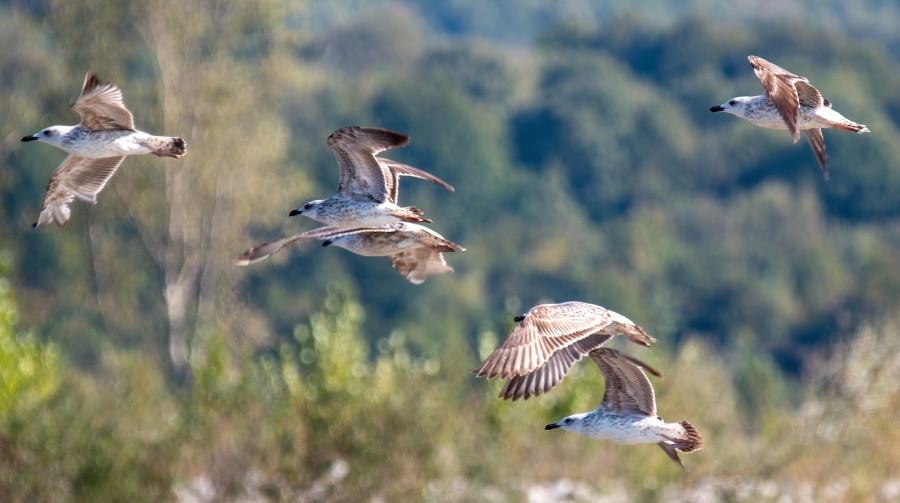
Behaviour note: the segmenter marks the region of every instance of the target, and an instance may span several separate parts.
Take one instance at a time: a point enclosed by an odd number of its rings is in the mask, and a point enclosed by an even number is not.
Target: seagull
[[[600,347],[617,334],[623,334],[636,344],[648,347],[655,340],[629,319],[617,313],[596,305],[580,302],[568,302],[559,304],[546,304],[533,307],[526,313],[515,317],[514,321],[520,323],[482,365],[472,372],[478,377],[509,379],[501,391],[499,398],[517,400],[523,397],[539,396],[555,387],[565,376],[571,366],[592,350]]]
[[[456,190],[444,181],[422,170],[398,162],[374,156],[385,150],[407,145],[410,140],[409,136],[382,128],[366,127],[348,127],[337,130],[328,137],[327,144],[333,152],[341,171],[341,177],[336,195],[324,200],[314,200],[290,212],[290,216],[303,215],[330,226],[349,228],[376,227],[398,221],[417,222],[430,222],[419,209],[413,206],[401,207],[397,205],[400,176],[410,176],[430,181],[452,191]]]
[[[803,130],[807,140],[815,154],[825,179],[829,178],[826,160],[825,144],[821,129],[830,128],[852,131],[860,134],[870,132],[866,126],[851,121],[832,109],[831,103],[822,97],[818,90],[810,84],[807,78],[795,75],[761,58],[752,55],[747,58],[766,91],[766,94],[750,97],[736,97],[718,106],[711,107],[709,112],[726,112],[743,118],[760,127],[775,129],[788,129],[795,143],[799,140],[799,131]]]
[[[245,251],[235,259],[235,265],[244,266],[261,261],[276,253],[289,244],[303,238],[312,238],[322,240],[324,246],[334,245],[364,256],[389,256],[392,266],[407,280],[414,284],[420,284],[430,276],[454,272],[452,267],[447,266],[442,253],[447,252],[464,251],[465,249],[447,240],[432,230],[420,225],[398,221],[384,226],[365,228],[345,228],[329,226],[317,228],[306,232],[264,244]]]
[[[677,451],[688,453],[696,451],[703,447],[701,436],[689,422],[667,423],[657,415],[654,391],[642,368],[657,377],[662,377],[658,371],[636,359],[609,348],[601,348],[590,351],[589,355],[599,369],[605,381],[604,396],[598,408],[591,412],[571,415],[546,426],[545,431],[559,428],[594,439],[624,444],[656,443],[676,463],[685,471]]]
[[[51,175],[39,218],[33,227],[54,223],[61,227],[67,226],[71,212],[68,206],[74,198],[96,204],[98,194],[113,175],[126,156],[151,153],[159,157],[181,158],[186,152],[186,142],[180,137],[155,136],[134,129],[133,115],[125,106],[120,88],[114,83],[103,84],[93,72],[87,72],[79,99],[70,107],[81,116],[81,123],[74,126],[50,126],[33,135],[22,137],[22,142],[40,141],[57,147],[70,154]]]

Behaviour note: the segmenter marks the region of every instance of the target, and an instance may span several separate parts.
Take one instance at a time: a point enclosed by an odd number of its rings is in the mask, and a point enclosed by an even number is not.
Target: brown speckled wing
[[[384,226],[371,228],[346,228],[327,226],[314,229],[298,234],[265,243],[246,250],[236,257],[233,263],[239,266],[246,266],[263,260],[282,250],[286,246],[302,238],[311,238],[321,240],[332,239],[353,234],[368,233],[384,233],[397,232],[400,222]]]
[[[121,90],[113,83],[102,84],[97,76],[91,72],[87,72],[81,94],[75,103],[70,106],[82,117],[81,126],[91,131],[106,130],[134,130],[133,116],[129,110],[125,107]]]
[[[656,417],[656,408],[654,391],[649,380],[642,370],[643,369],[658,377],[662,377],[660,373],[648,365],[636,359],[609,348],[600,348],[590,352],[590,356],[599,369],[605,381],[605,390],[601,405],[616,412],[641,414],[651,417]]]
[[[421,284],[429,277],[436,275],[451,273],[454,271],[452,267],[447,266],[442,253],[428,248],[421,247],[400,252],[390,256],[391,265],[395,269],[407,280],[414,284]]]
[[[593,334],[585,338],[577,341],[556,351],[547,361],[547,362],[528,374],[511,377],[506,383],[500,393],[499,398],[505,400],[510,399],[514,401],[522,398],[526,400],[533,396],[538,396],[549,391],[562,381],[574,364],[579,361],[592,350],[600,347],[613,337],[613,335]]]
[[[441,186],[453,192],[455,191],[454,187],[437,177],[417,168],[388,159],[384,158],[377,158],[382,167],[388,171],[385,177],[389,194],[389,201],[398,204],[399,176],[408,176],[426,180]]]
[[[115,172],[125,156],[102,158],[85,158],[69,155],[50,177],[40,216],[34,227],[55,223],[61,227],[66,225],[70,216],[70,210],[68,206],[76,197],[86,202],[95,203],[97,195]]]
[[[478,377],[485,376],[490,379],[498,376],[502,379],[525,375],[544,365],[554,353],[605,328],[613,322],[608,310],[599,306],[578,302],[568,302],[560,304],[549,304],[536,306],[530,310],[522,321],[507,337],[503,342],[486,360],[482,365],[473,371]]]
[[[817,159],[826,181],[830,178],[829,177],[826,161],[827,157],[823,134],[820,128],[804,130],[804,134]]]
[[[810,86],[807,79],[793,74],[761,58],[752,55],[747,57],[756,74],[770,98],[776,106],[795,142],[799,139],[799,133],[798,126],[800,114],[799,106],[801,101],[795,84],[802,82],[806,83],[809,88],[815,89]],[[805,99],[810,100],[809,90],[804,88]]]
[[[377,153],[393,148],[403,146],[409,143],[409,137],[400,133],[380,128],[358,127],[341,128],[330,135],[327,141],[329,147],[333,152],[341,170],[341,178],[337,191],[339,195],[349,198],[378,202],[386,202],[390,200],[392,179],[389,171],[383,168],[375,157]]]

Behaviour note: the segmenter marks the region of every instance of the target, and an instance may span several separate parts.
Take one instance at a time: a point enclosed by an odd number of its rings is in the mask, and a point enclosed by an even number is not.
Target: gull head
[[[51,126],[40,131],[34,135],[26,136],[21,139],[22,142],[39,141],[58,146],[62,144],[66,134],[72,129],[72,126]]]
[[[293,210],[289,213],[289,216],[302,215],[306,216],[315,220],[317,220],[317,212],[319,205],[325,200],[315,200],[307,203],[297,209]]]
[[[710,112],[726,112],[740,117],[744,117],[747,105],[757,97],[748,97],[744,96],[742,97],[736,97],[718,106],[714,106],[709,109]]]
[[[577,433],[581,433],[583,429],[583,419],[590,413],[581,413],[568,416],[555,423],[548,424],[545,428],[545,430],[550,430],[559,428]]]

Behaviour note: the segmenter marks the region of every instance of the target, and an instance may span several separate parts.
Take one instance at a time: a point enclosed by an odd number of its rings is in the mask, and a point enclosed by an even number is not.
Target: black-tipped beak
[[[725,110],[725,108],[721,106],[714,106],[709,109],[709,112],[721,112]]]
[[[545,430],[550,430],[555,429],[560,427],[558,424],[554,423],[553,423],[545,426]]]
[[[34,136],[30,135],[28,136],[26,136],[21,139],[22,142],[28,142],[38,140],[38,138]]]
[[[322,246],[325,247],[329,246],[329,245],[333,244],[333,240],[329,239],[324,241],[323,242]]]
[[[290,217],[302,214],[302,211],[298,209],[294,209],[296,210],[292,210],[289,214]]]
[[[520,322],[524,320],[525,319],[525,315],[520,315],[513,318],[514,322]]]

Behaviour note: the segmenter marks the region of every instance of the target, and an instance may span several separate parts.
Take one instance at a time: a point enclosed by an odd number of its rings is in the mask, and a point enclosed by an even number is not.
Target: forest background
[[[900,4],[875,0],[769,0],[656,2],[552,0],[246,1],[0,0],[0,475],[1,501],[896,501],[900,496],[900,430],[893,412],[900,402]],[[525,402],[499,402],[499,383],[476,380],[469,373],[513,327],[512,318],[536,303],[568,300],[597,303],[632,318],[660,341],[649,350],[617,341],[613,345],[662,369],[666,379],[654,381],[663,418],[692,421],[704,437],[706,449],[685,457],[687,478],[654,446],[618,446],[542,429],[550,420],[594,408],[602,395],[602,379],[585,361],[551,394]],[[404,180],[400,202],[423,209],[437,231],[468,250],[446,256],[456,273],[409,285],[383,260],[301,242],[265,263],[237,269],[231,259],[248,246],[318,225],[286,214],[301,203],[333,193],[339,173],[324,140],[335,129],[351,125],[381,126],[408,133],[413,142],[389,157],[431,172],[457,187],[454,194],[422,181]],[[18,140],[49,125],[77,123],[70,109],[88,68],[120,86],[140,130],[186,138],[189,153],[181,160],[129,157],[93,206],[75,201],[69,227],[32,230],[49,176],[66,154],[52,147]],[[788,135],[706,110],[734,96],[762,93],[746,55],[754,53],[809,79],[840,112],[873,130],[864,136],[825,130],[832,179],[825,183],[809,148]]]

